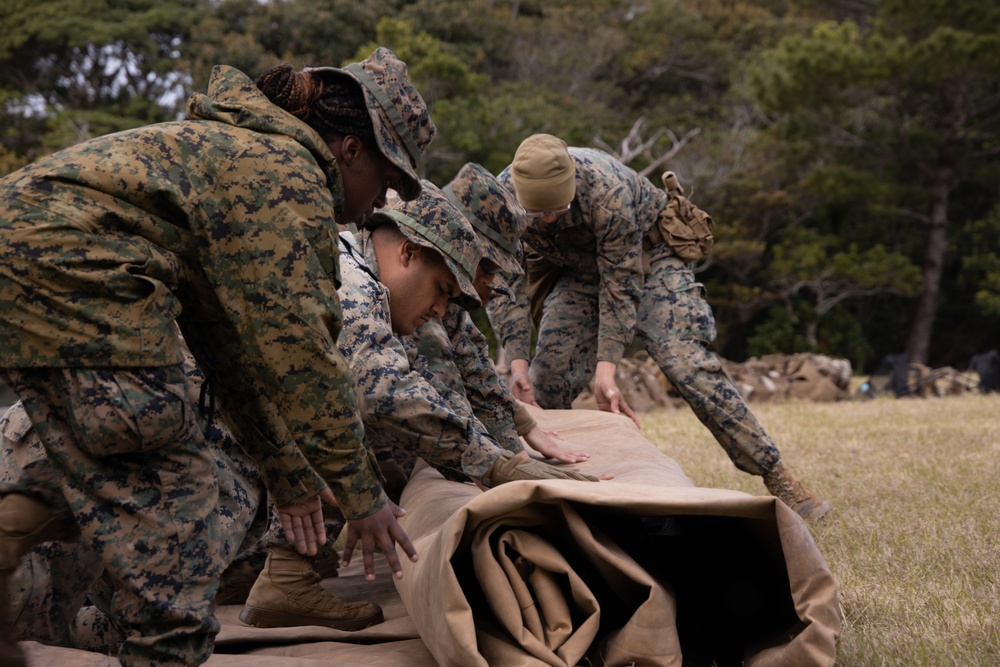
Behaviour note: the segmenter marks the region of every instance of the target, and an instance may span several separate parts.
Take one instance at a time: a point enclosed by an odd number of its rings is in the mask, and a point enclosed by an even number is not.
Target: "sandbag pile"
[[[884,365],[857,389],[855,397],[862,400],[884,396],[894,396],[898,398],[928,398],[960,395],[971,392],[982,391],[982,382],[980,376],[974,372],[962,372],[948,366],[933,368],[917,362],[910,361],[892,366]]]
[[[912,390],[906,395],[923,398],[953,396],[977,391],[978,380],[973,374],[959,371],[951,367],[932,368],[912,361],[909,368],[914,378]]]
[[[724,366],[733,378],[745,399],[749,401],[778,401],[790,398],[823,402],[830,402],[848,399],[850,395],[850,384],[852,373],[851,361],[818,354],[801,353],[789,355],[768,355],[739,363],[723,360]]]
[[[733,379],[744,398],[751,402],[778,401],[794,399],[829,402],[849,399],[852,368],[849,360],[833,358],[825,355],[801,353],[790,355],[770,355],[740,363],[723,360],[723,366]],[[686,408],[685,401],[651,358],[645,356],[625,358],[618,364],[616,381],[628,405],[637,412],[646,412],[659,408]],[[572,403],[575,409],[597,409],[591,386]],[[509,368],[498,365],[498,370],[505,381],[509,381]]]

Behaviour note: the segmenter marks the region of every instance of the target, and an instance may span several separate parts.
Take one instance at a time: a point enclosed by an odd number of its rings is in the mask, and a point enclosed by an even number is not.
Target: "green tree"
[[[922,288],[908,334],[907,350],[913,360],[927,362],[948,256],[948,227],[965,223],[978,212],[955,205],[953,194],[977,178],[977,162],[996,160],[1000,153],[1000,9],[992,0],[967,0],[957,4],[941,0],[891,1],[881,3],[871,29],[862,29],[852,22],[822,24],[807,35],[787,38],[757,61],[753,85],[762,108],[776,121],[774,128],[784,138],[800,146],[808,144],[798,163],[806,178],[817,166],[839,163],[848,171],[890,184],[880,199],[870,202],[870,207],[891,222],[916,222],[922,227]]]
[[[340,65],[352,58],[362,44],[371,41],[375,35],[375,26],[382,17],[395,15],[402,2],[390,0],[274,0],[224,0],[211,3],[212,7],[192,29],[190,39],[183,46],[182,66],[191,72],[195,89],[203,89],[207,83],[212,66],[219,64],[229,65],[254,76],[282,61],[298,67]]]
[[[495,82],[488,75],[474,70],[456,47],[445,43],[426,32],[416,30],[408,21],[386,18],[378,23],[375,41],[360,46],[353,58],[365,55],[378,44],[388,47],[407,63],[411,78],[428,103],[432,118],[438,128],[438,136],[431,145],[425,164],[426,176],[435,183],[447,183],[465,162],[474,160],[496,174],[506,166],[520,141],[532,132],[549,131],[563,134],[570,142],[575,137],[592,133],[592,127],[585,118],[574,117],[575,101],[570,97],[518,82]]]
[[[836,307],[847,301],[887,294],[910,296],[919,292],[921,280],[919,268],[903,255],[886,251],[884,246],[878,245],[861,250],[854,242],[841,251],[839,239],[831,235],[822,235],[805,228],[798,228],[788,234],[787,238],[773,248],[774,260],[770,263],[771,275],[770,286],[783,300],[789,313],[793,312],[793,302],[796,297],[807,297],[811,306],[804,325],[804,339],[813,351],[819,348],[817,328],[821,320]]]
[[[968,239],[963,257],[963,264],[966,270],[962,286],[973,293],[976,302],[983,312],[1000,320],[1000,204],[984,218],[969,225]]]
[[[169,3],[152,0],[8,0],[0,5],[0,23],[5,27],[0,36],[0,101],[4,101],[3,147],[30,160],[39,155],[89,137],[145,123],[175,118],[182,108],[188,83],[185,73],[176,69],[178,49],[185,39],[190,25],[204,8],[203,0],[173,0]]]

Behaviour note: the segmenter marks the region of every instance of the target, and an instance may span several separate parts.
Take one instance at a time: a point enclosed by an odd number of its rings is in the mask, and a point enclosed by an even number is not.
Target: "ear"
[[[364,156],[364,146],[360,138],[354,135],[348,135],[341,140],[340,149],[340,158],[342,165],[348,167],[352,166]]]
[[[404,267],[408,266],[410,262],[420,253],[421,247],[408,239],[404,239],[399,246],[399,257],[400,265]]]

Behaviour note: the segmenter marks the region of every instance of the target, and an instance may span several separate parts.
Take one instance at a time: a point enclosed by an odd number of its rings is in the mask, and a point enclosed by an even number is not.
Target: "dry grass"
[[[845,619],[838,664],[849,666],[884,665],[1000,665],[1000,394],[931,399],[879,399],[871,402],[755,404],[751,407],[780,447],[785,465],[831,502],[834,512],[810,528],[837,581]],[[761,480],[738,471],[704,427],[685,409],[646,414],[643,419],[644,434],[678,462],[699,486],[734,488],[753,494],[766,494]]]

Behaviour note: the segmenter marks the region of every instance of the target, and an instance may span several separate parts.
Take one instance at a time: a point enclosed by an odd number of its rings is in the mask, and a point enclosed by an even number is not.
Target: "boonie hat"
[[[484,257],[492,261],[501,272],[494,281],[494,289],[512,299],[514,295],[505,279],[523,274],[521,236],[526,227],[526,219],[524,209],[513,195],[489,172],[479,164],[467,163],[460,170],[453,180],[441,190],[449,200],[466,218],[476,231],[483,245]]]
[[[412,201],[400,201],[392,208],[382,208],[366,220],[366,226],[372,226],[379,214],[388,216],[408,239],[414,243],[438,251],[457,280],[461,293],[455,300],[461,307],[472,310],[482,305],[473,284],[477,267],[483,255],[483,249],[473,228],[463,215],[450,203],[442,191],[429,181],[423,180],[420,195]]]
[[[374,129],[376,140],[381,153],[403,172],[404,178],[399,187],[399,195],[406,200],[412,200],[420,194],[420,181],[416,168],[436,134],[436,128],[430,117],[427,105],[420,94],[409,81],[407,66],[389,48],[379,47],[365,60],[350,64],[343,68],[315,68],[320,71],[325,70],[343,72],[355,79],[361,86]]]
[[[523,140],[516,151],[510,167],[510,173],[518,199],[524,208],[530,211],[554,210],[571,203],[575,195],[575,164],[564,141],[550,134],[534,134]]]

